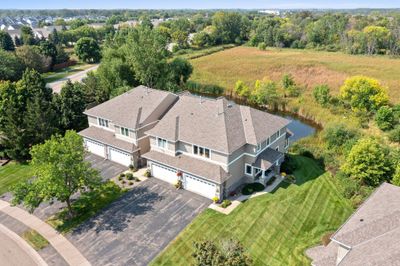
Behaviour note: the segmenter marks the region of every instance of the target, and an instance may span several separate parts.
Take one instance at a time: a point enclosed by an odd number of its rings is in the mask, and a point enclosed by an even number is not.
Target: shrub
[[[300,88],[298,86],[294,85],[293,86],[289,86],[287,89],[288,95],[290,97],[296,97],[300,96],[301,92]]]
[[[129,168],[132,172],[136,172],[138,169],[136,167],[135,168],[133,164],[131,164],[130,163]]]
[[[313,91],[313,96],[316,102],[323,106],[325,106],[329,103],[330,99],[330,89],[328,85],[319,85],[315,87]]]
[[[134,180],[134,177],[132,173],[127,173],[126,176],[127,180]]]
[[[263,51],[266,50],[266,46],[267,47],[265,43],[263,42],[262,42],[258,44],[258,49]]]
[[[394,142],[400,143],[400,125],[399,125],[394,128],[394,129],[390,131],[388,136],[391,141]]]
[[[118,178],[119,181],[123,180],[123,177],[120,175]]]
[[[300,155],[306,157],[313,159],[315,159],[315,158],[312,152],[308,150],[304,150],[300,152]]]
[[[326,143],[329,149],[336,149],[339,147],[341,147],[347,143],[352,140],[356,140],[357,139],[359,135],[357,131],[353,129],[349,129],[348,127],[343,124],[333,124],[329,126],[323,131],[323,139]]]
[[[175,185],[176,188],[178,189],[182,189],[183,188],[183,184],[181,180],[178,180],[176,184]]]
[[[391,108],[387,106],[383,106],[381,107],[380,107],[375,116],[375,121],[377,125],[381,130],[386,131],[388,130],[393,129],[395,122],[395,116],[393,111],[392,108]]]
[[[127,182],[124,180],[123,179],[121,183],[124,184]]]
[[[219,200],[219,198],[217,197],[213,197],[212,199],[214,203],[217,203]]]
[[[144,176],[150,178],[151,177],[151,173],[150,169],[147,169],[145,173],[144,172]]]
[[[276,178],[276,176],[273,176],[267,181],[266,186],[270,186],[271,185],[275,182]]]
[[[224,200],[221,205],[222,208],[226,208],[232,204],[233,203],[229,200]]]
[[[133,182],[131,181],[129,181],[128,184],[129,185],[131,186],[132,184],[133,186]]]
[[[281,165],[281,171],[286,173],[287,174],[291,174],[295,171],[297,167],[296,162],[290,155],[287,155],[284,161]]]
[[[125,177],[125,173],[122,173],[118,176],[122,178]]]
[[[254,192],[258,192],[264,190],[265,188],[266,187],[262,184],[257,182],[253,183],[250,183],[245,185],[242,190],[242,194],[245,195],[250,195],[254,193]]]

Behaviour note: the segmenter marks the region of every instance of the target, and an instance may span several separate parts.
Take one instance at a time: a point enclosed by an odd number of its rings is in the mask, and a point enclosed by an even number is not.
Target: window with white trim
[[[285,141],[285,147],[286,149],[289,145],[289,138],[286,138]]]
[[[167,141],[166,140],[161,138],[157,138],[157,146],[160,148],[166,149],[167,145]]]
[[[103,127],[107,127],[108,129],[108,120],[100,118],[98,118],[99,125]]]
[[[202,147],[195,145],[193,145],[193,154],[206,158],[210,158],[210,150],[207,148]]]
[[[251,165],[249,164],[245,164],[245,174],[248,175],[252,176],[252,174],[253,170],[251,169],[253,169]]]
[[[260,144],[257,144],[256,150],[257,152],[261,150],[262,146],[262,143],[258,143]]]
[[[127,128],[121,127],[120,130],[122,135],[127,136],[129,136],[129,130]]]

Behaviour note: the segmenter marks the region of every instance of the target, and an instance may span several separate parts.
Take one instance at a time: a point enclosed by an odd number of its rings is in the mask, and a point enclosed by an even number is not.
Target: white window
[[[103,127],[107,127],[108,129],[108,120],[100,118],[97,120],[99,121],[99,125]]]
[[[245,164],[245,174],[248,175],[252,176],[252,174],[253,170],[251,165],[249,164]]]
[[[125,136],[129,136],[129,130],[127,128],[121,127],[121,134]]]
[[[257,152],[261,150],[262,146],[262,143],[258,143],[260,144],[257,144],[256,150]]]
[[[286,138],[285,141],[285,147],[286,149],[289,145],[289,138]]]
[[[202,147],[195,145],[193,145],[193,154],[203,157],[208,158],[210,158],[210,150],[207,148]]]
[[[281,137],[280,136],[281,133],[279,129],[277,133],[276,132],[277,136],[277,137]]]
[[[157,146],[164,149],[167,147],[167,142],[166,140],[161,138],[157,138]]]

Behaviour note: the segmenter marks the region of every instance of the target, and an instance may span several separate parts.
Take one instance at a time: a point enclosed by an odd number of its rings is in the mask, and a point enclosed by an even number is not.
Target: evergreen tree
[[[3,49],[7,51],[14,51],[15,49],[14,43],[11,37],[7,32],[0,30],[0,49]]]

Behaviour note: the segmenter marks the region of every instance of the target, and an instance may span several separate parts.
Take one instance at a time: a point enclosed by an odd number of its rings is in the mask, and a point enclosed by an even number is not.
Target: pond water
[[[305,137],[307,137],[313,135],[318,129],[317,127],[305,121],[300,120],[300,119],[293,116],[282,114],[276,114],[278,115],[285,118],[292,121],[291,122],[288,126],[288,129],[295,135],[291,137],[291,141],[293,142]]]

